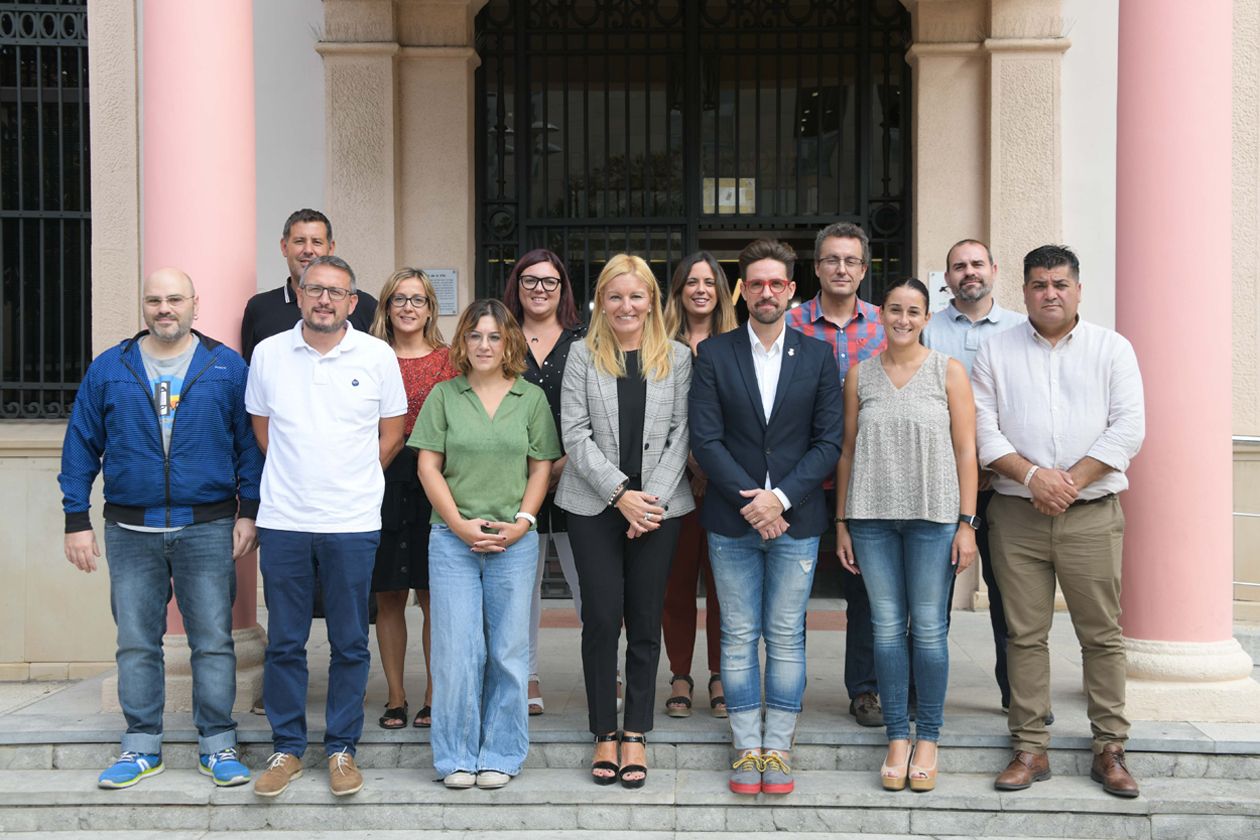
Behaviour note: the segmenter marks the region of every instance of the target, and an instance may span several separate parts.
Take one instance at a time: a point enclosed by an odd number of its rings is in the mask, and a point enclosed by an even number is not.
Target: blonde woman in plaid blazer
[[[684,472],[688,451],[687,403],[691,372],[691,351],[667,337],[656,279],[643,259],[623,254],[612,257],[597,280],[594,311],[586,340],[571,347],[561,391],[561,434],[569,460],[557,490],[556,503],[570,514],[569,527],[582,595],[582,652],[590,728],[596,741],[592,775],[597,784],[620,782],[626,788],[642,787],[647,775],[644,733],[652,729],[664,593],[682,516],[695,508]],[[618,763],[616,681],[618,643],[623,622],[626,630],[624,734]]]

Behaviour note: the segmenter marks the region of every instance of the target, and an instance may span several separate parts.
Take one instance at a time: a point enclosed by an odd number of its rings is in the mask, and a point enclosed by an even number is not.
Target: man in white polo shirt
[[[384,488],[383,467],[401,450],[407,401],[396,356],[385,342],[353,328],[347,321],[357,302],[354,273],[346,262],[332,255],[315,258],[301,275],[299,303],[302,319],[294,328],[262,341],[254,351],[244,400],[259,444],[266,455],[257,523],[268,616],[268,643],[264,668],[264,706],[273,731],[274,753],[255,785],[256,794],[275,797],[302,773],[302,756],[306,748],[307,641],[310,629],[317,571],[322,588],[331,653],[326,708],[325,750],[329,760],[330,790],[337,796],[360,791],[363,780],[352,759],[363,727],[363,704],[370,660],[367,642],[369,587],[379,538],[380,512]]]

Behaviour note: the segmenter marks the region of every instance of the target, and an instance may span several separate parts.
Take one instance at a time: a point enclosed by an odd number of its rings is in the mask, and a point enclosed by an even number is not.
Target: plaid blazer
[[[606,510],[615,488],[628,477],[619,468],[620,450],[617,380],[596,370],[589,347],[584,341],[572,344],[561,388],[561,434],[568,459],[556,491],[556,504],[566,511],[579,515],[594,516]],[[689,449],[688,398],[691,376],[691,350],[677,342],[671,342],[671,372],[660,381],[648,377],[643,435],[644,447],[641,478],[643,491],[659,497],[669,506],[665,518],[676,518],[696,508],[684,471]]]

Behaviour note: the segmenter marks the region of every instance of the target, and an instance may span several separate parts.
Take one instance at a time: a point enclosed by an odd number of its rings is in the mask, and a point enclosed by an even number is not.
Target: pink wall
[[[1189,0],[1122,0],[1120,8],[1117,167],[1117,328],[1136,348],[1146,390],[1147,438],[1129,473],[1132,489],[1123,498],[1127,519],[1123,585],[1124,629],[1128,637],[1168,641],[1219,641],[1232,637],[1231,263],[1231,3]]]
[[[239,349],[240,316],[245,303],[255,290],[255,149],[252,10],[251,0],[217,0],[213,2],[150,1],[143,4],[143,273],[167,266],[180,267],[193,278],[201,302],[197,330]],[[238,562],[238,594],[234,612],[234,628],[256,624],[256,563],[253,557]],[[173,605],[167,619],[172,632],[183,632]]]

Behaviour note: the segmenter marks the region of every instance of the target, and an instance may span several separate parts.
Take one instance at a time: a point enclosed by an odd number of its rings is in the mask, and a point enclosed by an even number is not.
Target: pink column
[[[239,349],[240,321],[245,302],[255,291],[255,142],[252,7],[250,0],[218,0],[214,2],[147,2],[143,8],[143,261],[146,274],[164,266],[177,266],[193,278],[201,302],[197,330]],[[238,589],[233,618],[234,630],[257,625],[256,558],[250,557],[237,563]],[[168,615],[168,630],[182,634],[182,625],[173,602]]]
[[[1231,4],[1188,0],[1120,0],[1117,168],[1117,329],[1133,342],[1143,374],[1146,396],[1147,440],[1129,472],[1132,488],[1123,498],[1127,520],[1123,576],[1123,627],[1129,644],[1130,715],[1205,720],[1229,715],[1229,701],[1217,700],[1204,683],[1234,683],[1234,690],[1250,691],[1250,660],[1232,637],[1232,563],[1231,339],[1228,303],[1231,293]],[[1190,311],[1211,314],[1206,318],[1186,319]]]

